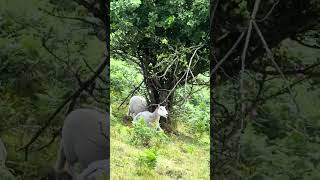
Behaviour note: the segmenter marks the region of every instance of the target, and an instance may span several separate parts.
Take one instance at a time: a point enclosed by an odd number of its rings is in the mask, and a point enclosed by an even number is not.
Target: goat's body
[[[158,123],[156,124],[158,128],[159,125],[160,115],[158,115],[154,113],[152,113],[148,111],[143,111],[145,112],[141,112],[139,113],[134,117],[133,122],[135,122],[141,117],[143,117],[145,122],[148,125],[146,126],[152,127],[153,122],[154,123]]]
[[[71,112],[66,118],[62,131],[62,138],[60,146],[59,157],[56,165],[56,169],[61,171],[67,163],[68,167],[67,168],[71,176],[76,177],[76,171],[74,167],[77,162],[80,164],[80,170],[87,168],[89,164],[95,161],[106,159],[109,159],[109,126],[107,126],[107,113],[103,113],[96,110],[88,109],[78,109]]]
[[[0,140],[0,166],[4,167],[5,165],[6,158],[7,156],[7,152],[5,147],[1,139]]]
[[[144,97],[138,96],[134,96],[130,99],[129,104],[128,116],[131,116],[132,118],[138,114],[138,113],[143,112],[148,110],[147,105],[146,99]]]
[[[133,119],[133,123],[137,122],[137,120],[141,117],[145,118],[144,119],[145,124],[146,123],[148,127],[152,127],[154,123],[157,129],[161,130],[159,120],[160,120],[160,116],[162,116],[166,118],[168,113],[164,106],[162,106],[158,105],[158,106],[153,113],[152,113],[148,111],[141,112],[136,115]]]

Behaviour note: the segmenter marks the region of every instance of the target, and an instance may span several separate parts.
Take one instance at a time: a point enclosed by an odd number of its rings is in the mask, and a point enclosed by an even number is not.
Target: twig
[[[135,88],[122,102],[118,107],[118,111],[120,108],[128,98],[132,96],[142,85],[144,81],[143,81],[136,87]]]
[[[262,22],[266,20],[271,14],[276,6],[279,4],[280,0],[277,0],[277,2],[275,2],[267,13],[262,19],[256,20],[258,22]]]
[[[253,24],[257,13],[259,9],[260,1],[262,0],[256,0],[254,6],[250,21],[249,22],[249,27],[248,27],[246,39],[242,55],[241,56],[241,61],[240,82],[240,88],[239,86],[241,105],[241,116],[240,120],[241,120],[240,128],[240,132],[243,133],[244,127],[244,122],[246,117],[245,110],[246,112],[246,107],[244,99],[245,99],[244,87],[243,80],[244,82],[245,66],[245,62],[247,50],[249,43],[251,35],[252,29],[252,24]],[[239,137],[238,147],[238,151],[237,158],[239,164],[240,162],[240,158],[241,142],[241,133]]]
[[[185,81],[185,92],[186,90],[188,78],[188,75],[189,71],[192,73],[190,69],[191,65],[193,59],[196,54],[196,53],[201,47],[201,46],[197,48],[196,48],[194,52],[189,61],[189,64],[187,70]]]
[[[231,48],[227,53],[216,65],[211,72],[211,76],[213,76],[213,75],[217,70],[224,62],[233,52],[239,44],[240,43],[242,39],[245,34],[245,32],[242,32],[237,40]]]
[[[286,78],[281,69],[276,62],[273,56],[271,51],[268,46],[257,24],[254,21],[253,24],[263,44],[263,45],[267,52],[268,57],[269,57],[276,68],[279,72],[282,78],[285,82],[290,96],[296,108],[298,116],[302,119],[305,120],[305,118],[301,115],[300,108],[295,98],[291,89],[289,81]]]
[[[175,83],[174,87],[170,90],[168,91],[170,91],[165,99],[161,102],[159,104],[162,104],[167,101],[167,100],[176,88],[178,84],[179,84],[186,74],[186,72],[185,72],[180,79],[179,79],[177,83]],[[148,105],[151,106],[158,105],[158,104],[152,104]]]

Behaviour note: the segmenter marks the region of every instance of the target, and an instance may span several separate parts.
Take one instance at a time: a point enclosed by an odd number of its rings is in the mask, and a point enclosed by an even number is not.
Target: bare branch
[[[215,66],[211,72],[211,76],[213,76],[213,75],[217,70],[224,62],[234,51],[237,47],[241,41],[244,35],[245,35],[245,31],[244,33],[243,31],[237,40],[231,48],[227,53]]]
[[[129,93],[129,94],[122,102],[118,107],[118,111],[120,108],[128,98],[132,96],[142,85],[144,81],[143,81],[136,87],[135,88],[135,89],[130,92],[132,93]]]

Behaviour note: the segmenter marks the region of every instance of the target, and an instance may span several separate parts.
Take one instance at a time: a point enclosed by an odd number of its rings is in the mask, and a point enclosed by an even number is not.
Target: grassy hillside
[[[139,165],[139,158],[147,153],[143,152],[149,148],[142,146],[136,146],[131,144],[130,139],[133,127],[129,127],[116,121],[121,121],[121,119],[117,117],[113,117],[111,128],[111,179],[168,179],[209,179],[209,160],[210,156],[209,149],[209,143],[210,145],[208,134],[200,138],[195,137],[183,131],[183,127],[179,128],[180,135],[168,135],[169,141],[160,145],[157,148],[156,164],[154,168],[150,168]]]

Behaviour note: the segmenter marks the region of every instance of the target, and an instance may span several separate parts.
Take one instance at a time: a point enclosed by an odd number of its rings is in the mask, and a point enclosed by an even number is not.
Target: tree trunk
[[[164,87],[159,84],[148,78],[146,81],[146,86],[149,93],[150,104],[159,104],[166,107],[166,108],[169,113],[168,117],[166,118],[161,117],[160,120],[160,122],[161,128],[167,132],[172,132],[175,128],[175,124],[170,117],[170,112],[172,112],[174,96],[174,92],[171,92],[170,94],[170,87]],[[149,106],[149,111],[152,112],[156,109],[157,106],[155,105],[150,107]]]
[[[160,124],[161,124],[163,129],[167,132],[173,132],[174,128],[175,130],[176,125],[175,120],[174,122],[170,115],[172,111],[173,107],[174,93],[173,91],[169,96],[169,92],[167,91],[161,91],[160,94],[161,103],[164,99],[168,98],[167,99],[163,105],[167,107],[166,108],[169,114],[167,118],[160,117]]]

